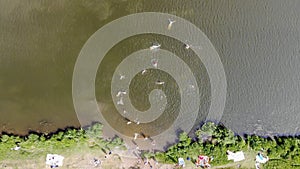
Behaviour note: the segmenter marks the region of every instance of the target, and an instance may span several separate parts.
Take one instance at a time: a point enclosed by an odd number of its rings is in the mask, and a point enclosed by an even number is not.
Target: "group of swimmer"
[[[153,141],[149,136],[148,136],[141,132],[142,133],[134,133],[133,138],[133,140],[135,140],[140,136],[141,136],[145,139],[143,140],[149,140],[147,139],[151,140],[151,144],[154,145],[155,145],[154,139]],[[123,96],[127,94],[127,93],[128,92],[120,90],[122,91],[118,91],[118,94],[117,92],[116,97],[121,98],[117,101],[117,105],[124,105],[123,98]],[[125,117],[124,118],[124,119],[127,125],[129,125],[133,123],[134,123],[139,126],[140,122],[137,117],[136,119],[132,121],[129,119]],[[166,82],[159,81],[158,79],[155,84],[160,85],[162,85]],[[125,109],[123,112],[124,115],[128,113]],[[123,74],[120,79],[121,80],[125,78],[125,77]],[[145,69],[142,73],[142,75],[144,71],[144,74],[146,70]]]
[[[153,44],[154,45],[150,46],[150,50],[156,50],[160,49],[161,45],[162,44],[157,43],[153,43]],[[168,23],[167,29],[170,30],[171,30],[172,25],[176,22],[176,20],[170,19],[168,19],[169,25]],[[187,43],[184,44],[185,49],[191,49],[189,48],[193,46]]]
[[[134,133],[133,136],[133,141],[140,137],[141,135],[144,139],[145,140],[151,140],[151,144],[154,145],[155,145],[155,141],[148,136],[143,133]],[[119,92],[115,95],[120,99],[117,101],[117,105],[124,105],[123,96],[127,94],[127,92],[125,91],[117,91]],[[127,125],[134,123],[139,126],[140,122],[137,118],[133,121],[125,117],[124,119]],[[149,48],[152,51],[160,50],[161,44],[157,43],[153,43]],[[168,19],[169,25],[168,23],[167,29],[170,30],[171,30],[172,26],[176,21],[172,19]],[[157,68],[158,66],[158,61],[157,59],[153,59],[152,58],[151,63],[154,68]],[[163,85],[166,83],[162,81],[160,81],[159,80],[154,83],[157,85]],[[187,49],[188,49],[192,46],[188,44],[186,42],[184,46],[186,50]],[[122,80],[126,78],[125,75],[120,75],[120,80]],[[141,73],[142,73],[143,76],[147,71],[145,68]],[[128,113],[125,109],[123,112],[123,114],[127,114]],[[137,147],[138,149],[138,146]]]

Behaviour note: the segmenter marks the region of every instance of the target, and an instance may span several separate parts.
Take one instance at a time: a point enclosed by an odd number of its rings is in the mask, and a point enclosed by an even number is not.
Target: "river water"
[[[105,24],[123,16],[139,12],[160,12],[173,14],[188,20],[200,28],[207,36],[217,51],[223,64],[227,81],[227,94],[226,103],[221,122],[227,127],[238,133],[253,133],[261,135],[293,135],[299,133],[300,107],[300,65],[300,14],[298,10],[300,6],[300,2],[296,0],[291,1],[239,0],[224,1],[212,0],[192,0],[188,1],[172,0],[157,1],[139,0],[117,0],[77,1],[55,0],[44,1],[0,0],[0,7],[0,116],[0,130],[18,134],[25,134],[30,130],[42,132],[49,132],[68,126],[80,126],[73,106],[72,93],[72,77],[75,63],[81,49],[90,36]],[[148,48],[150,44],[145,42],[165,41],[166,48],[185,58],[186,53],[185,49],[180,49],[181,43],[167,37],[156,35],[142,35],[129,38],[115,46],[107,55],[111,56],[103,60],[98,71],[96,82],[96,86],[103,86],[96,89],[96,95],[100,105],[111,101],[109,82],[116,67],[123,57],[138,49]],[[140,93],[148,93],[155,88],[145,81],[151,82],[156,81],[158,76],[174,85],[166,86],[161,89],[168,95],[172,95],[169,99],[169,111],[177,113],[178,93],[169,91],[178,89],[174,81],[167,73],[150,70],[151,76],[141,77],[140,73],[132,80],[130,98],[136,108],[142,111],[147,110],[150,106],[146,96]],[[201,87],[201,110],[197,122],[205,120],[210,102],[210,91],[209,78],[201,61],[196,59],[186,59],[185,61],[195,72],[197,80]],[[107,111],[116,112],[116,108],[112,108]],[[113,120],[117,116],[108,116]],[[120,133],[127,134],[126,130]]]

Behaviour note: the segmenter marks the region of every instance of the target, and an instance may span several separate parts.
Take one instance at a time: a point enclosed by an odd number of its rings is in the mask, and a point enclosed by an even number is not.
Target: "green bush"
[[[231,131],[220,125],[219,125],[210,122],[203,125],[200,129],[196,131],[197,139],[193,141],[188,135],[187,133],[180,133],[178,143],[171,146],[164,152],[155,152],[157,153],[144,152],[142,156],[149,158],[154,158],[158,161],[165,163],[177,163],[178,158],[181,157],[185,158],[190,157],[193,163],[197,159],[198,155],[206,155],[214,158],[211,164],[215,166],[226,164],[232,162],[227,160],[226,150],[237,151],[237,150],[250,151],[258,151],[263,149],[264,153],[269,156],[270,161],[263,165],[265,169],[272,168],[300,168],[300,141],[299,137],[283,137],[265,138],[253,135],[242,137],[236,135]],[[34,158],[47,155],[45,153],[55,153],[64,152],[76,147],[83,145],[96,150],[98,149],[106,153],[116,147],[125,149],[122,139],[116,137],[111,140],[104,140],[102,132],[103,125],[96,123],[85,130],[81,129],[69,129],[48,135],[29,134],[28,136],[22,137],[3,134],[0,139],[0,160],[7,159],[15,159]],[[15,147],[17,142],[21,146],[21,150],[17,151],[10,150]]]
[[[227,160],[226,150],[236,151],[240,150],[247,151],[259,151],[263,150],[270,157],[270,161],[263,166],[266,168],[300,168],[300,141],[299,137],[288,137],[266,138],[261,137],[254,135],[249,135],[244,138],[236,135],[231,131],[227,129],[221,125],[215,125],[214,123],[208,122],[203,125],[200,129],[196,131],[196,135],[198,140],[192,142],[186,133],[180,134],[179,141],[178,143],[169,147],[166,152],[156,153],[155,157],[158,161],[172,163],[177,163],[178,156],[183,158],[190,157],[194,163],[198,155],[205,155],[214,158],[211,164],[215,166],[222,165],[232,162]]]
[[[96,144],[90,148],[98,148],[103,151],[109,150],[114,148],[114,147],[118,146],[124,149],[123,141],[117,137],[110,141],[103,139],[102,134],[102,124],[96,123],[84,130],[82,128],[78,129],[73,129],[69,128],[63,131],[61,131],[46,136],[42,134],[41,135],[35,134],[30,134],[24,137],[14,136],[3,134],[0,139],[0,160],[7,159],[14,159],[18,158],[22,159],[27,158],[34,158],[44,156],[48,153],[56,153],[69,151],[71,149],[83,145],[88,144],[88,142],[92,140]],[[12,150],[17,144],[18,143],[21,147],[21,149],[17,151]]]

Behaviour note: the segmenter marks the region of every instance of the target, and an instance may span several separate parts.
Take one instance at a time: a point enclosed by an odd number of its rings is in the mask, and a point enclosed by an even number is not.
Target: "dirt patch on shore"
[[[95,168],[108,169],[130,169],[128,168],[136,169],[140,168],[141,169],[150,169],[152,165],[152,169],[172,169],[174,165],[164,164],[159,164],[153,160],[149,160],[149,163],[145,164],[143,160],[134,156],[127,155],[125,154],[129,154],[125,151],[122,153],[112,153],[111,155],[107,155],[100,151],[98,152],[79,152],[71,154],[69,153],[63,154],[62,152],[60,155],[64,156],[64,162],[63,166],[57,168],[66,169],[91,169]],[[39,157],[39,158],[27,160],[18,159],[12,160],[5,160],[0,162],[0,168],[11,169],[20,169],[18,168],[35,169],[49,168],[51,167],[45,164],[45,157]],[[100,161],[100,162],[97,166],[94,162],[94,158]]]
[[[148,162],[144,161],[140,158],[135,156],[134,153],[129,150],[115,150],[109,155],[100,150],[95,149],[91,151],[87,149],[82,148],[82,149],[71,150],[67,152],[60,153],[60,155],[64,156],[64,162],[63,166],[58,168],[65,169],[91,169],[95,168],[108,169],[150,169],[152,165],[152,169],[172,169],[176,168],[174,164],[165,164],[159,163],[151,159]],[[24,159],[6,160],[0,161],[0,168],[11,169],[17,169],[21,168],[32,169],[36,169],[51,168],[45,164],[46,156],[44,157],[40,157],[33,159]],[[242,168],[255,168],[254,165],[255,152],[245,152],[246,159],[240,162],[234,163],[233,162],[222,166],[212,166],[211,169],[239,168],[238,165]],[[186,164],[186,169],[194,169],[195,165],[190,161],[185,160]],[[94,162],[94,160],[99,160],[100,163],[97,166]]]

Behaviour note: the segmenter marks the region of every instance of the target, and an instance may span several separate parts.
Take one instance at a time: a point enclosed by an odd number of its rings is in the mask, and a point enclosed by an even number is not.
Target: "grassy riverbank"
[[[72,166],[72,163],[80,162],[83,157],[91,156],[89,160],[85,161],[88,163],[95,157],[100,157],[105,155],[109,150],[117,148],[121,150],[126,149],[121,139],[116,137],[116,138],[111,140],[107,140],[103,139],[102,134],[102,125],[96,124],[86,130],[80,129],[68,129],[47,135],[41,134],[30,134],[24,137],[9,135],[6,134],[2,135],[0,145],[0,168],[9,167],[16,168],[20,167],[20,161],[24,166],[27,162],[30,168],[34,168],[45,167],[45,159],[47,154],[62,154],[65,158],[65,162],[69,162],[68,166]],[[17,145],[21,147],[19,150],[13,150]]]
[[[119,168],[120,165],[126,168],[133,166],[143,168],[141,165],[136,163],[137,159],[133,156],[127,155],[127,151],[121,139],[117,138],[110,140],[105,140],[102,136],[102,125],[96,124],[86,129],[69,129],[48,135],[38,134],[33,134],[23,137],[3,134],[0,143],[0,168],[25,168],[40,168],[45,168],[45,158],[48,153],[64,155],[65,159],[63,168],[95,168],[91,162],[94,157],[103,161],[102,168]],[[300,141],[299,137],[284,137],[264,138],[252,135],[243,137],[235,136],[233,132],[219,125],[218,126],[212,123],[205,123],[196,133],[197,139],[190,139],[186,133],[182,133],[179,138],[179,142],[171,147],[165,152],[155,152],[157,153],[142,152],[142,157],[155,158],[159,163],[159,168],[168,168],[175,165],[179,157],[188,158],[192,159],[187,161],[187,168],[193,168],[197,156],[201,154],[213,157],[211,164],[214,168],[235,168],[239,164],[244,168],[254,168],[254,159],[257,151],[263,149],[265,155],[270,156],[270,161],[262,167],[267,168],[300,168]],[[227,160],[226,150],[237,151],[243,150],[246,158],[243,162],[234,163]],[[110,150],[114,150],[111,158],[103,158]],[[17,144],[21,147],[19,150],[12,150]]]
[[[279,168],[277,169],[292,168],[300,168],[300,137],[280,137],[266,138],[253,135],[246,135],[242,137],[236,135],[231,131],[220,125],[216,125],[213,123],[206,123],[196,132],[197,138],[194,140],[188,137],[186,133],[182,133],[179,139],[179,143],[172,146],[165,152],[153,154],[146,154],[150,157],[153,157],[160,161],[167,163],[175,163],[179,157],[187,158],[191,158],[191,161],[196,161],[197,156],[202,154],[214,158],[211,162],[211,166],[230,166],[234,167],[238,164],[245,168],[254,168],[254,160],[258,151],[261,151],[270,158],[269,162],[263,165],[263,168],[269,169]],[[235,151],[244,151],[246,160],[238,163],[233,163],[227,160],[226,150]]]

